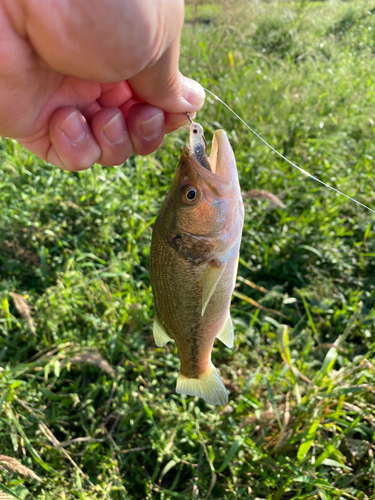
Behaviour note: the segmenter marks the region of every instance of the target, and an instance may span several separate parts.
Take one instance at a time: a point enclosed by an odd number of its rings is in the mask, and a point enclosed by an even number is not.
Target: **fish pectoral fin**
[[[231,348],[233,347],[234,339],[234,334],[232,321],[229,313],[228,316],[224,325],[217,337],[222,342],[228,347]]]
[[[201,315],[203,316],[209,302],[224,271],[226,266],[226,262],[222,264],[216,265],[209,264],[208,268],[204,274],[203,283],[202,304],[202,308]]]
[[[170,340],[172,340],[170,336],[166,333],[159,320],[155,312],[153,330],[153,334],[155,342],[158,347],[162,347],[167,344]]]
[[[212,362],[207,373],[198,378],[189,378],[184,376],[180,373],[178,376],[177,381],[176,392],[179,394],[186,394],[192,396],[202,397],[208,404],[215,405],[225,405],[228,401],[228,395],[225,387],[217,370]]]

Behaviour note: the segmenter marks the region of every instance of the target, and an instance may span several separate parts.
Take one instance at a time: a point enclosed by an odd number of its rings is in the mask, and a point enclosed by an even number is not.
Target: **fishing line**
[[[243,125],[247,128],[259,139],[276,154],[292,166],[308,177],[323,185],[333,191],[343,196],[366,209],[375,214],[375,210],[374,210],[362,203],[328,184],[319,179],[297,165],[295,164],[278,151],[272,146],[264,139],[254,130],[232,109],[221,99],[211,91],[203,87],[203,89],[221,103],[237,118],[241,121]]]

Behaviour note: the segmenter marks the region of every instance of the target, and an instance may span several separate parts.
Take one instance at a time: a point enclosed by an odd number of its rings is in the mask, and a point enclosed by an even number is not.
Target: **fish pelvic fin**
[[[176,392],[179,394],[186,394],[192,396],[202,397],[208,404],[221,406],[227,404],[228,400],[228,395],[225,387],[217,370],[213,364],[211,363],[209,368],[206,373],[199,378],[189,378],[184,376],[180,373],[178,376],[177,381]]]
[[[165,330],[161,324],[155,311],[154,323],[153,328],[153,334],[155,342],[158,347],[162,347],[167,344],[170,340],[172,340],[170,336],[165,332]]]
[[[234,333],[232,321],[229,313],[228,316],[224,325],[217,337],[222,342],[228,347],[231,348],[233,347],[234,339]]]
[[[202,304],[202,308],[201,315],[203,316],[207,307],[220,279],[222,276],[226,266],[226,262],[215,265],[210,264],[206,271],[204,275],[203,287]]]

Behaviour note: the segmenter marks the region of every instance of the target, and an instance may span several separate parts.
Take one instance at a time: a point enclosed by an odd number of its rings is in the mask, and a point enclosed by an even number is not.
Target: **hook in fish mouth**
[[[190,117],[188,112],[186,112],[186,114],[191,124],[192,123],[193,123],[192,119]]]

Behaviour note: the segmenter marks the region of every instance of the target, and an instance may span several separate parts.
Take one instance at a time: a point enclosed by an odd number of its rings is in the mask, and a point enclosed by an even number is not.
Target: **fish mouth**
[[[210,156],[209,157],[210,171],[202,164],[188,145],[185,146],[182,152],[182,159],[188,160],[189,163],[205,177],[215,177],[217,176],[230,179],[231,175],[231,168],[234,163],[235,166],[235,161],[233,152],[227,135],[225,131],[220,129],[215,131],[213,138]]]
[[[179,167],[179,184],[183,185],[185,181],[187,185],[192,184],[204,190],[206,196],[213,201],[211,194],[221,197],[227,196],[236,183],[237,173],[235,158],[227,135],[224,130],[217,130],[214,134],[212,144],[210,157],[208,159],[210,170],[203,165],[188,145],[185,146],[182,152]]]
[[[220,129],[220,130],[215,131],[212,143],[211,152],[209,159],[210,164],[212,172],[217,175],[223,177],[229,177],[228,167],[232,164],[234,158],[232,149],[227,135],[225,131]]]

